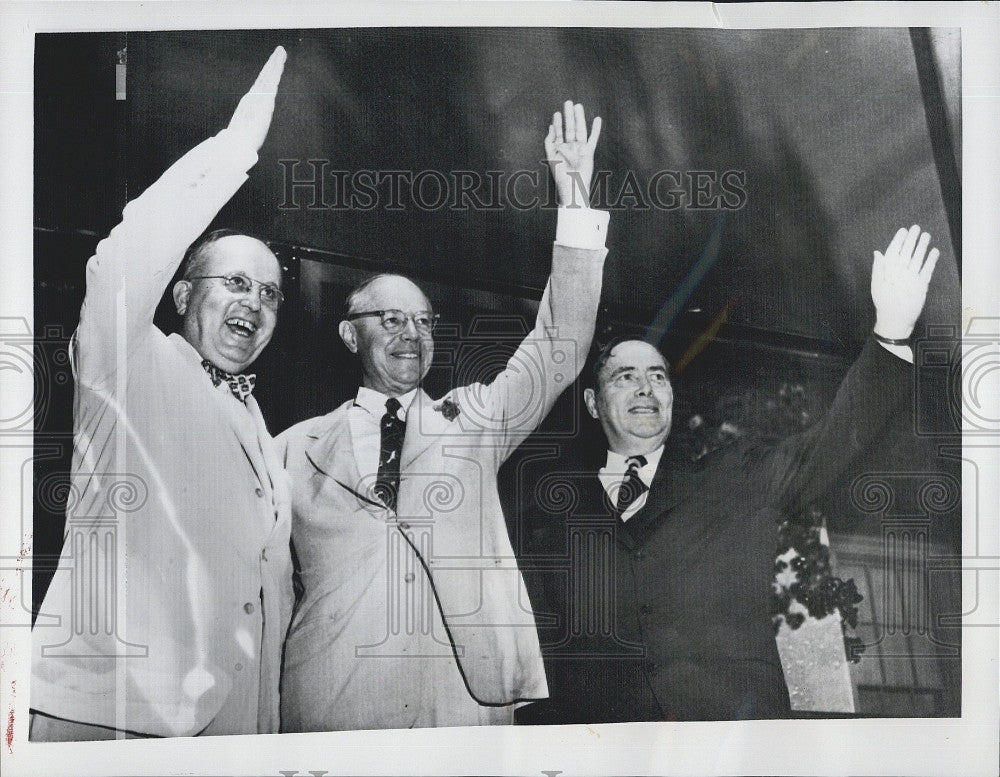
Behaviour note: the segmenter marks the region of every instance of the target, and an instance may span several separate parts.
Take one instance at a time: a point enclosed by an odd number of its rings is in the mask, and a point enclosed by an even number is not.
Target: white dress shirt
[[[381,445],[381,419],[385,415],[388,396],[382,393],[366,387],[360,387],[348,415],[353,449],[362,483],[373,484],[377,475]],[[397,398],[401,405],[398,415],[400,419],[405,421],[407,411],[417,392],[415,388]]]
[[[617,502],[618,492],[622,485],[628,468],[627,462],[630,458],[609,450],[607,454],[607,461],[605,466],[599,470],[598,477],[613,505]],[[647,463],[637,471],[639,478],[648,488],[635,500],[631,504],[621,516],[622,520],[626,521],[643,507],[647,498],[648,490],[651,485],[664,449],[662,445],[655,450],[644,455]]]

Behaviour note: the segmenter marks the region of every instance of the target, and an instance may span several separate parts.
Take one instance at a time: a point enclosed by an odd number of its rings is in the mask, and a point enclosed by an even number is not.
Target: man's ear
[[[192,284],[188,281],[183,279],[174,284],[172,294],[176,309],[178,314],[182,316],[186,313],[192,288]]]
[[[585,404],[590,415],[595,419],[599,419],[599,414],[597,409],[596,396],[595,391],[591,388],[586,388],[583,393]]]
[[[358,353],[358,345],[355,328],[349,321],[344,320],[340,322],[338,331],[341,338],[348,349],[353,353]]]

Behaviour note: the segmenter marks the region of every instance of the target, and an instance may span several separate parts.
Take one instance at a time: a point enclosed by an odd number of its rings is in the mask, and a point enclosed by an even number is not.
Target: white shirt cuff
[[[605,248],[606,235],[610,216],[609,212],[587,208],[570,208],[558,207],[558,212],[555,242],[565,247],[592,250],[600,250]]]

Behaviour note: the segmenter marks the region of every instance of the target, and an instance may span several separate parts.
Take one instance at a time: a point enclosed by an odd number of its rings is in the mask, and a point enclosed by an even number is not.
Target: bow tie
[[[251,394],[255,386],[256,374],[231,374],[217,367],[206,359],[202,361],[202,366],[210,377],[214,386],[219,386],[222,382],[226,382],[234,397],[244,403]]]

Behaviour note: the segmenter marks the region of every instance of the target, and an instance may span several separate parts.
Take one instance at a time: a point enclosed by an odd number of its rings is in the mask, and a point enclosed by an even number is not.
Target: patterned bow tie
[[[202,361],[202,366],[210,377],[214,386],[218,386],[225,381],[234,396],[243,403],[250,396],[255,386],[256,374],[231,374],[217,367],[206,359]]]

